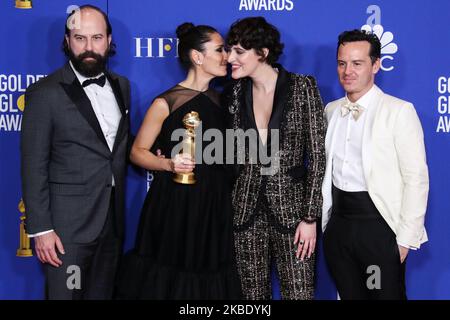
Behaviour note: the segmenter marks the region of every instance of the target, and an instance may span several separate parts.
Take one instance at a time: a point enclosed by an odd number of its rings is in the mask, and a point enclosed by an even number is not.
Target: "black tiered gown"
[[[239,299],[241,293],[239,280],[235,264],[232,222],[231,191],[230,178],[224,165],[220,164],[201,164],[197,163],[194,172],[197,183],[193,185],[185,185],[172,182],[173,173],[157,171],[143,206],[134,249],[125,255],[119,276],[118,298],[126,299]],[[202,122],[202,132],[214,128],[224,133],[227,114],[219,105],[217,93],[211,89],[205,92],[195,91],[178,85],[157,97],[166,99],[171,113],[164,122],[154,148],[159,148],[166,157],[170,157],[172,149],[180,141],[171,141],[172,132],[176,129],[184,129],[182,121],[185,114],[191,111],[197,111]],[[203,141],[202,150],[211,142]],[[198,139],[195,147],[199,147]]]

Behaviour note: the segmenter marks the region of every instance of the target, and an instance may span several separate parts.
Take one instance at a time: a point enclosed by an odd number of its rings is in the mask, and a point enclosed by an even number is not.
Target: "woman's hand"
[[[294,240],[294,245],[298,245],[296,255],[302,262],[305,257],[310,258],[314,252],[316,243],[316,222],[308,224],[302,221],[297,227]]]
[[[195,167],[195,162],[191,155],[189,154],[184,153],[182,154],[178,154],[172,159],[170,159],[170,168],[172,172],[177,173],[189,173],[193,171]]]

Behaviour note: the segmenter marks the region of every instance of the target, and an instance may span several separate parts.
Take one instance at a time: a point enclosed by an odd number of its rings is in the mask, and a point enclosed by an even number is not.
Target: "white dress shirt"
[[[113,90],[107,78],[104,87],[102,87],[95,84],[91,84],[83,88],[88,97],[101,128],[110,150],[112,151],[120,121],[122,116],[113,91]],[[72,62],[69,62],[76,76],[81,84],[88,79],[82,75],[73,67]],[[102,77],[103,73],[95,77],[96,78]]]
[[[91,103],[94,112],[96,116],[109,148],[112,152],[122,114],[118,105],[112,88],[107,78],[103,87],[95,84],[91,84],[83,88]],[[74,67],[71,61],[69,63],[81,85],[82,85],[84,81],[90,79],[80,74]],[[53,229],[30,235],[28,235],[30,238],[42,235],[53,231]],[[115,186],[114,176],[112,176],[112,185]],[[95,77],[96,78],[102,77],[103,73]]]
[[[367,191],[367,187],[364,175],[362,159],[362,142],[367,112],[370,106],[375,90],[374,85],[367,93],[355,102],[355,103],[364,108],[357,121],[354,119],[351,112],[344,117],[340,116],[337,120],[336,128],[336,143],[332,157],[332,180],[334,185],[339,189],[348,192],[356,192]],[[415,250],[417,248],[398,242],[398,244],[404,247]]]
[[[351,112],[344,117],[339,116],[337,120],[336,139],[336,143],[332,157],[332,162],[333,166],[332,173],[332,179],[333,183],[338,189],[349,192],[367,191],[366,180],[365,182],[362,160],[362,143],[364,128],[367,112],[370,107],[370,103],[374,92],[373,86],[366,94],[355,102],[364,109],[356,121]]]

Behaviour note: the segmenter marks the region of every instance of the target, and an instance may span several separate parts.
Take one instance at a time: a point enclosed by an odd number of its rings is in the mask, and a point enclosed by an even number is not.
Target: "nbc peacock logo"
[[[386,60],[393,61],[394,59],[393,55],[398,51],[398,47],[396,43],[393,42],[394,36],[392,32],[388,31],[385,32],[383,26],[379,24],[372,26],[366,24],[361,27],[361,30],[368,32],[374,33],[379,39],[381,43],[381,60],[380,58],[381,69],[384,71],[392,71],[395,67],[392,65],[388,66]]]

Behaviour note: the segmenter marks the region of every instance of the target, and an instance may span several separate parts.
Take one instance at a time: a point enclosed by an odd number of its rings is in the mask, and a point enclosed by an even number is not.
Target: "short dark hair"
[[[195,26],[192,22],[185,22],[178,26],[176,30],[176,33],[179,40],[178,47],[178,52],[179,60],[185,68],[189,68],[193,66],[192,62],[190,58],[190,54],[191,50],[196,50],[200,52],[204,52],[204,44],[211,40],[211,34],[218,33],[216,29],[210,26],[206,25],[199,25]]]
[[[91,9],[96,11],[100,13],[103,17],[105,21],[107,29],[107,36],[112,35],[112,27],[108,17],[106,13],[99,8],[95,6],[91,5],[87,4],[89,5],[83,5],[78,8],[77,9],[72,11],[67,17],[65,23],[65,36],[63,37],[62,48],[63,51],[67,57],[70,57],[70,51],[69,47],[65,38],[66,36],[70,37],[70,31],[71,31],[68,27],[68,22],[71,17],[78,11],[80,11],[84,9]],[[116,53],[116,45],[112,40],[110,46],[108,53],[108,56],[114,56]]]
[[[337,55],[339,50],[340,45],[345,45],[345,43],[361,41],[366,41],[370,43],[370,48],[369,55],[373,64],[379,59],[381,58],[381,44],[379,38],[373,33],[368,31],[355,29],[349,31],[345,31],[340,34],[338,38]]]
[[[254,49],[258,55],[263,58],[259,61],[263,61],[270,65],[274,64],[282,53],[283,52],[284,44],[280,42],[280,33],[276,27],[269,23],[262,17],[248,17],[250,18],[239,19],[232,24],[228,33],[226,41],[228,46],[231,46],[239,44],[246,50]],[[268,56],[264,58],[263,48],[267,48],[269,51]]]

